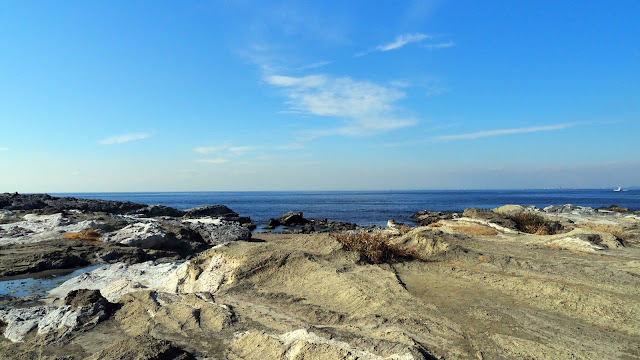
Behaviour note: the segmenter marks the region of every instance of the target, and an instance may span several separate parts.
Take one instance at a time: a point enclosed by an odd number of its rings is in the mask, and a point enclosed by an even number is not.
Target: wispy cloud
[[[432,38],[435,36],[419,33],[413,34],[406,34],[397,36],[392,42],[385,44],[379,45],[372,49],[362,52],[356,54],[357,57],[363,56],[375,51],[385,52],[399,49],[411,43],[418,43],[423,41],[423,40]]]
[[[425,44],[424,47],[425,47],[432,50],[439,49],[441,49],[453,47],[455,46],[455,43],[452,41],[447,41],[449,42],[430,44]]]
[[[193,151],[202,154],[207,154],[219,151],[225,148],[222,146],[201,146],[193,149]]]
[[[302,66],[298,67],[296,70],[300,71],[307,70],[315,69],[321,67],[328,65],[332,63],[331,61],[321,61],[317,62]]]
[[[284,95],[288,98],[287,103],[290,107],[286,110],[308,115],[339,118],[346,122],[344,126],[334,129],[315,132],[318,136],[335,135],[364,135],[414,125],[416,120],[397,117],[396,102],[405,97],[405,93],[392,86],[384,86],[366,81],[357,81],[347,77],[333,77],[326,75],[312,75],[301,77],[296,77],[277,75],[265,77],[265,82],[283,89]]]
[[[107,145],[124,143],[139,140],[145,139],[151,136],[147,133],[129,133],[131,134],[126,134],[109,137],[101,140],[98,142],[101,144]]]
[[[0,151],[9,151],[9,148],[7,147],[0,147]]]
[[[572,127],[577,125],[577,123],[564,123],[554,125],[520,128],[502,129],[460,134],[446,135],[436,137],[437,140],[445,141],[462,140],[471,140],[486,137],[507,135],[548,131],[560,130]]]
[[[214,158],[210,159],[197,159],[196,162],[201,163],[217,164],[221,164],[228,163],[229,161],[228,159],[222,158]]]
[[[409,34],[401,35],[397,36],[393,42],[386,44],[377,46],[375,49],[379,51],[384,51],[382,52],[398,49],[410,43],[420,42],[432,36],[424,34],[417,33],[415,34]]]

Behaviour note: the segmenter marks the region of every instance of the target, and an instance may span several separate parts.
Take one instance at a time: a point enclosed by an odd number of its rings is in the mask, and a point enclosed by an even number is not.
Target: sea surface
[[[570,204],[597,208],[614,204],[636,210],[640,210],[640,189],[616,192],[611,189],[555,189],[553,190],[449,190],[427,191],[304,191],[282,192],[137,192],[115,193],[67,193],[51,194],[57,196],[69,196],[94,199],[123,200],[147,204],[159,204],[173,207],[182,210],[203,205],[224,204],[243,216],[250,216],[259,227],[267,223],[270,218],[276,218],[288,211],[303,211],[305,218],[327,218],[333,221],[353,222],[362,225],[385,225],[390,218],[401,222],[411,222],[410,216],[417,211],[425,210],[450,211],[461,211],[468,207],[493,208],[508,204],[533,205],[540,208],[550,205]]]

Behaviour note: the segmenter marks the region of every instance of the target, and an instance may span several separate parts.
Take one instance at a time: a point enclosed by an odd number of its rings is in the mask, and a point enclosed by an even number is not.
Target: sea
[[[539,190],[431,190],[409,191],[281,191],[215,192],[130,192],[88,193],[58,193],[53,196],[67,196],[92,199],[123,200],[147,204],[159,204],[183,210],[198,206],[220,204],[226,205],[242,216],[249,216],[259,228],[267,223],[270,218],[276,218],[289,211],[302,211],[305,217],[355,223],[359,225],[385,225],[390,218],[400,222],[411,222],[411,215],[421,210],[442,211],[461,211],[468,207],[493,208],[508,204],[532,205],[541,208],[551,205],[570,204],[598,208],[604,206],[616,205],[640,211],[640,189],[617,191],[610,189],[541,189]]]

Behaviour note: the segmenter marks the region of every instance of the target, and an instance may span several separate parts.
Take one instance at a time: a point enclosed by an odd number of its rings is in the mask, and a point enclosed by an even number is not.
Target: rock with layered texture
[[[173,235],[166,232],[157,223],[134,223],[123,228],[108,236],[104,237],[104,242],[114,242],[129,246],[132,246],[151,249],[171,249],[176,248],[180,245],[180,241]]]
[[[217,245],[237,241],[247,241],[251,239],[251,230],[237,222],[210,218],[201,218],[197,219],[191,219],[185,220],[191,230],[198,232],[205,242],[211,245]]]

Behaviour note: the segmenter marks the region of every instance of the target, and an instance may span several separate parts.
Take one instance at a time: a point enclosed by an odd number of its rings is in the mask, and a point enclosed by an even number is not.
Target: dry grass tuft
[[[337,233],[331,235],[349,251],[354,251],[359,253],[370,262],[375,264],[395,262],[400,260],[417,258],[415,250],[408,248],[395,246],[389,243],[389,238],[382,234],[376,234],[361,232],[360,233],[350,234]]]
[[[66,233],[62,235],[62,237],[69,240],[73,240],[85,242],[90,243],[97,243],[102,235],[96,231],[97,230],[90,229],[79,232]]]
[[[621,227],[613,225],[607,224],[601,224],[584,222],[578,224],[577,223],[578,227],[606,233],[611,233],[619,239],[626,241],[632,240],[632,235],[624,231]]]
[[[453,226],[452,228],[458,231],[471,235],[490,236],[497,235],[498,231],[489,227],[483,226],[472,225],[470,226]]]
[[[438,222],[433,222],[435,223],[431,223],[426,226],[428,227],[442,227],[443,225],[442,223]]]
[[[541,235],[550,235],[554,234],[554,232],[547,222],[542,216],[536,214],[530,213],[523,212],[511,215],[507,217],[515,222],[517,227],[520,231],[532,234]]]
[[[400,226],[399,230],[401,234],[405,234],[412,230],[411,229],[411,228],[405,224],[404,224]]]

